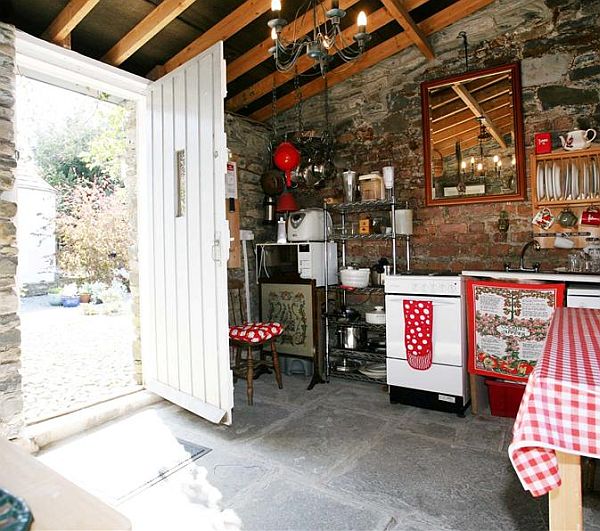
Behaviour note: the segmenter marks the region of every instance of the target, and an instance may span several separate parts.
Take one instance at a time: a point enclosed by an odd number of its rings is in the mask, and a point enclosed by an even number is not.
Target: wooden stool
[[[242,293],[243,283],[232,279],[229,288],[229,305],[230,323],[241,322],[241,325],[230,325],[229,330],[230,345],[234,348],[235,353],[233,371],[234,379],[243,378],[247,380],[247,396],[249,405],[253,405],[253,382],[256,370],[262,368],[273,369],[279,389],[282,389],[282,380],[278,354],[275,345],[275,341],[283,332],[283,326],[274,322],[245,322],[243,298]],[[271,360],[267,360],[262,346],[270,344]],[[256,347],[261,349],[259,360],[254,360],[253,351]],[[245,350],[246,358],[241,357]],[[236,314],[236,310],[239,315],[239,320]]]

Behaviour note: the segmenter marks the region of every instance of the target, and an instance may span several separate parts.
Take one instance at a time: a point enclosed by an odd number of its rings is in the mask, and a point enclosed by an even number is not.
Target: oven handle
[[[425,302],[432,302],[434,307],[437,306],[446,306],[460,304],[461,299],[458,297],[453,298],[445,299],[436,298],[434,299],[419,299],[421,298],[413,299],[408,300],[419,300]],[[407,298],[400,296],[389,296],[389,302],[397,302],[401,303]]]

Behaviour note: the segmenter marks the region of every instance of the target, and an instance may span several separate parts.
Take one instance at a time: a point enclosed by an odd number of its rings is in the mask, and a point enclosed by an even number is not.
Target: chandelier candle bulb
[[[367,23],[367,16],[365,12],[364,11],[360,11],[357,18],[358,33],[366,33]]]
[[[271,5],[271,10],[274,12],[280,12],[282,8],[280,0],[272,0]]]

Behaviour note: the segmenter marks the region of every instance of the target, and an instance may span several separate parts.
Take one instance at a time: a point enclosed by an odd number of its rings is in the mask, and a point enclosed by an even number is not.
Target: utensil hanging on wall
[[[300,153],[291,142],[284,141],[274,150],[273,159],[276,166],[281,170],[285,172],[286,178],[286,186],[291,188],[291,172],[300,164]]]

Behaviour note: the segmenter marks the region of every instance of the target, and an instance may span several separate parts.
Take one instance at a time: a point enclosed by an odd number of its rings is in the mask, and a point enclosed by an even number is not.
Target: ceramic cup
[[[557,234],[557,235],[554,241],[554,247],[562,249],[572,249],[575,245],[575,241],[563,234]]]
[[[590,206],[582,213],[581,218],[581,224],[585,225],[600,226],[600,208]]]
[[[540,227],[541,229],[546,230],[550,228],[555,222],[555,218],[551,212],[548,208],[543,208],[537,212],[533,218],[532,223]]]

